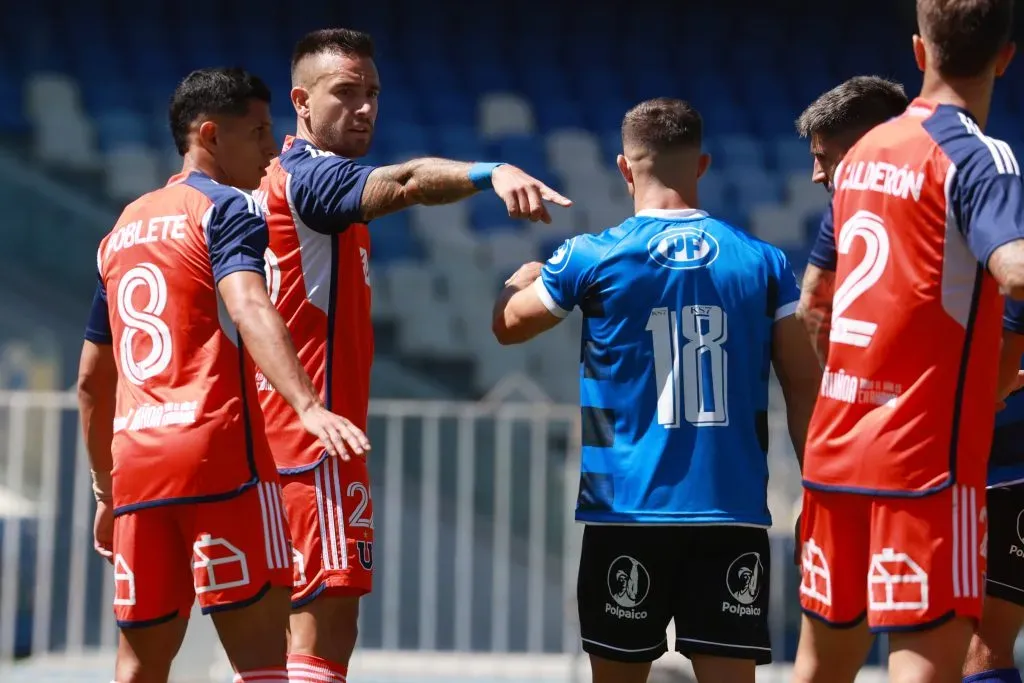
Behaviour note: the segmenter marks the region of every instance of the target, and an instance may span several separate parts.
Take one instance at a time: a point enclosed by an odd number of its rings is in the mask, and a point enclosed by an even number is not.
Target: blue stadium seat
[[[474,128],[467,126],[443,126],[436,129],[436,135],[439,153],[446,157],[463,160],[484,160],[488,155]]]
[[[762,145],[755,138],[739,135],[717,136],[715,143],[721,157],[719,161],[730,169],[747,168],[761,169],[765,167],[764,151]]]
[[[728,210],[730,203],[730,187],[724,172],[719,170],[712,169],[699,181],[698,190],[701,208],[713,216],[718,217]]]
[[[14,74],[0,66],[0,132],[18,134],[27,133],[28,123],[25,117],[21,84]]]
[[[373,220],[373,233],[372,256],[374,263],[381,264],[398,261],[413,260],[423,260],[425,252],[412,230],[410,224],[410,214],[406,212],[396,212]]]
[[[735,196],[735,206],[738,211],[746,215],[755,207],[762,204],[771,204],[778,203],[782,198],[782,186],[777,175],[766,171],[761,167],[754,166],[747,168],[730,168],[732,186]]]
[[[474,230],[483,231],[498,229],[505,229],[509,227],[516,227],[516,223],[508,216],[508,212],[503,202],[493,193],[487,192],[477,194],[468,199],[469,205],[470,223]]]
[[[774,168],[782,173],[805,172],[810,173],[813,160],[809,152],[809,141],[798,138],[795,134],[778,137],[774,142],[772,146]]]
[[[475,98],[470,97],[463,93],[453,89],[435,88],[423,91],[423,111],[427,118],[435,125],[472,125],[476,121],[477,111]]]
[[[97,114],[95,118],[97,134],[100,150],[108,151],[122,145],[149,145],[152,141],[149,127],[144,117],[133,111],[112,110]]]
[[[537,125],[541,132],[549,132],[553,130],[565,128],[585,128],[587,124],[583,115],[582,106],[573,100],[563,95],[550,98],[544,101],[542,105],[535,107],[534,111]]]
[[[492,155],[494,159],[510,163],[530,172],[544,170],[547,165],[546,151],[542,140],[535,136],[508,136],[492,141]]]
[[[375,134],[380,140],[385,148],[394,153],[410,152],[425,153],[431,152],[434,148],[426,128],[420,125],[404,123],[389,123],[377,127]]]
[[[83,103],[86,109],[94,115],[100,115],[106,112],[113,112],[138,111],[141,115],[142,111],[141,103],[136,99],[134,90],[128,86],[126,82],[120,80],[115,77],[103,80],[95,80],[84,82],[81,90]],[[172,93],[166,92],[164,99],[165,104]]]

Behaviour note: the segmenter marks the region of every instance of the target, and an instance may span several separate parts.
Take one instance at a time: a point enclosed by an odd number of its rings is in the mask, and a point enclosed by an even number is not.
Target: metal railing
[[[571,520],[578,484],[579,408],[543,402],[454,402],[385,400],[372,402],[369,434],[375,446],[370,458],[375,517],[375,589],[361,608],[361,649],[491,653],[575,653],[580,650],[574,601],[580,527]],[[111,605],[114,585],[109,566],[92,551],[91,530],[94,512],[86,454],[77,424],[76,400],[71,393],[0,392],[0,663],[18,657],[114,648],[116,635]],[[792,659],[799,621],[797,569],[791,565],[792,543],[787,521],[779,519],[783,535],[774,536],[771,581],[771,628],[777,662]]]

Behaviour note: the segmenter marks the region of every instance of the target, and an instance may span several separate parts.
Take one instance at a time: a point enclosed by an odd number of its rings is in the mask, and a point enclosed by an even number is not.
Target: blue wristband
[[[478,190],[488,189],[492,187],[492,176],[494,169],[505,164],[501,163],[491,163],[477,162],[472,165],[468,172],[469,179]]]

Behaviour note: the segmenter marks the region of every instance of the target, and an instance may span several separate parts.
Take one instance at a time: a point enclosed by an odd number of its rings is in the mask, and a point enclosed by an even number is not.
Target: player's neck
[[[323,150],[327,149],[322,143],[313,133],[303,119],[299,118],[297,121],[295,138],[303,140],[317,148]]]
[[[985,129],[991,105],[992,92],[994,83],[990,80],[978,79],[946,79],[931,71],[926,71],[920,97],[934,102],[956,106],[967,110],[976,120],[980,128]]]
[[[646,210],[676,210],[695,209],[699,208],[697,198],[696,187],[691,191],[685,191],[659,186],[643,188],[637,187],[634,196],[634,213]]]
[[[224,184],[230,184],[228,178],[219,165],[211,155],[202,150],[191,149],[185,154],[181,173],[184,177],[195,170],[206,175],[216,182]]]

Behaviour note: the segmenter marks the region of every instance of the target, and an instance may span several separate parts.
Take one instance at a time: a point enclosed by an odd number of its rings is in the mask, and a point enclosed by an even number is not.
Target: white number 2
[[[160,317],[167,305],[168,287],[164,276],[158,267],[150,263],[140,263],[126,272],[119,282],[117,294],[117,309],[125,328],[120,340],[119,347],[122,368],[127,380],[138,385],[164,371],[170,363],[172,351],[172,339],[169,327]],[[150,351],[142,360],[137,360],[132,346],[138,332],[146,335],[150,343]],[[134,291],[143,286],[149,296],[140,310],[133,302]]]
[[[834,294],[830,341],[861,347],[868,347],[877,328],[877,323],[844,317],[845,313],[855,300],[878,282],[884,272],[890,252],[889,238],[880,217],[862,209],[844,223],[839,232],[837,247],[839,252],[846,255],[850,252],[855,238],[860,237],[865,242],[865,253],[863,259],[853,268]]]
[[[684,306],[678,313],[665,307],[656,308],[651,311],[646,328],[652,335],[656,384],[658,392],[657,414],[659,423],[668,429],[680,426],[680,402],[685,421],[695,426],[728,426],[727,383],[727,353],[724,347],[727,337],[727,316],[719,306]],[[679,341],[680,331],[686,342],[680,350]]]
[[[372,515],[364,516],[370,500],[370,495],[366,486],[360,482],[351,482],[347,489],[347,495],[351,497],[358,494],[360,498],[349,517],[349,528],[373,528],[373,524]]]

